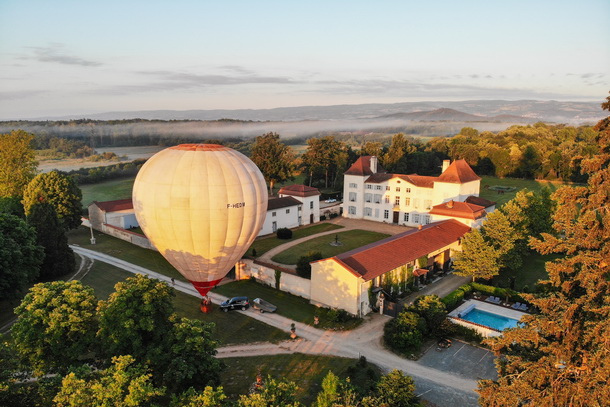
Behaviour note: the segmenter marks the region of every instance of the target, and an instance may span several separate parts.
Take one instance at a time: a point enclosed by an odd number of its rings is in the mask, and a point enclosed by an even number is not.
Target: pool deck
[[[480,310],[485,311],[499,315],[519,321],[526,313],[502,306],[474,299],[470,299],[447,315],[451,317],[456,317],[472,305],[476,308]]]

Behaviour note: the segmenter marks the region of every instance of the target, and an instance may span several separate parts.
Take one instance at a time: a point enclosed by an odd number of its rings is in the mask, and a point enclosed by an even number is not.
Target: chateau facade
[[[465,160],[457,160],[451,163],[447,159],[443,163],[441,176],[428,176],[396,174],[389,174],[380,166],[376,156],[361,156],[344,174],[343,217],[369,220],[415,227],[446,219],[455,219],[470,227],[479,227],[488,213],[495,209],[495,203],[479,197],[481,177],[477,176]]]

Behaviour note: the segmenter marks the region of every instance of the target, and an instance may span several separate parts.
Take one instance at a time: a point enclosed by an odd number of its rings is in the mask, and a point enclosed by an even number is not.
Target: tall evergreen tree
[[[42,202],[32,206],[27,220],[28,224],[35,228],[37,237],[37,244],[44,248],[44,259],[40,269],[40,278],[44,280],[50,280],[71,273],[75,267],[75,259],[74,254],[68,245],[68,240],[65,232],[56,214],[54,207],[50,203]]]
[[[610,397],[610,263],[610,116],[597,124],[599,153],[591,158],[582,161],[582,171],[590,176],[586,187],[563,187],[553,195],[557,205],[554,221],[555,234],[542,234],[542,238],[534,241],[533,246],[543,254],[556,253],[564,255],[558,260],[546,264],[550,279],[542,283],[548,288],[544,294],[526,295],[526,299],[540,312],[523,318],[524,325],[504,333],[502,337],[489,342],[496,354],[502,357],[497,360],[498,380],[482,380],[479,385],[482,406],[606,406]],[[610,96],[601,107],[610,111]]]
[[[263,174],[269,186],[269,194],[272,195],[274,185],[292,178],[295,170],[295,157],[291,148],[280,141],[280,136],[276,133],[268,133],[261,136],[256,137],[252,150],[251,159],[256,164]]]

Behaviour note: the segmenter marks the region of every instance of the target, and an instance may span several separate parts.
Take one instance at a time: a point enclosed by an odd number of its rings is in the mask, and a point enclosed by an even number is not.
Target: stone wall
[[[241,259],[241,265],[236,273],[236,279],[252,278],[261,283],[276,288],[276,270],[280,272],[280,290],[308,299],[310,299],[311,281],[307,279],[300,277],[292,270],[286,269],[268,264],[262,264],[256,260],[246,259]]]

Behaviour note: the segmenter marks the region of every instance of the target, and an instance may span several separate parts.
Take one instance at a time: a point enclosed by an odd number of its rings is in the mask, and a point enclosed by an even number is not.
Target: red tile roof
[[[365,183],[381,183],[394,178],[399,178],[416,186],[420,187],[429,188],[433,188],[434,183],[438,177],[428,176],[422,176],[415,174],[408,175],[400,174],[377,173],[372,175],[365,180]]]
[[[423,269],[419,268],[412,271],[415,276],[421,276],[426,274],[430,271],[427,269]]]
[[[127,198],[129,199],[124,199],[111,201],[107,201],[101,202],[95,201],[90,205],[95,205],[99,208],[104,212],[113,212],[125,210],[133,210],[133,203],[131,198]]]
[[[429,213],[433,215],[440,215],[461,218],[476,220],[485,217],[487,213],[484,207],[470,203],[454,201],[450,201],[437,205],[433,206]]]
[[[454,183],[462,184],[473,181],[480,180],[480,179],[468,164],[465,160],[456,160],[437,178],[437,182]]]
[[[321,194],[317,188],[307,186],[303,185],[293,184],[295,185],[290,185],[283,187],[279,190],[278,194],[295,196],[304,197],[320,195]]]
[[[470,197],[466,198],[465,202],[473,204],[487,208],[496,205],[496,202],[483,198],[475,196],[468,196]]]
[[[450,219],[423,226],[421,230],[413,229],[405,232],[336,256],[331,259],[341,264],[354,275],[367,281],[415,260],[422,256],[447,246],[455,242],[471,229],[455,219]]]
[[[357,175],[361,176],[374,174],[370,167],[370,163],[372,156],[360,156],[356,161],[344,174],[347,175]],[[377,164],[377,173],[384,173],[386,172],[381,166],[379,162]]]
[[[273,198],[268,200],[268,204],[267,211],[272,210],[289,207],[300,205],[302,205],[302,203],[296,199],[290,196],[286,197],[278,198]]]

